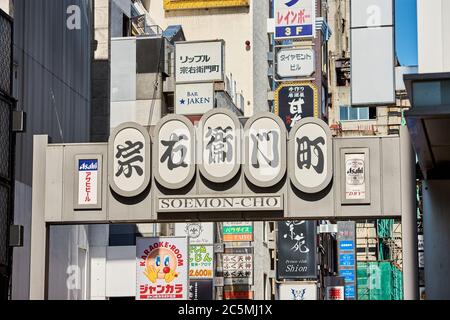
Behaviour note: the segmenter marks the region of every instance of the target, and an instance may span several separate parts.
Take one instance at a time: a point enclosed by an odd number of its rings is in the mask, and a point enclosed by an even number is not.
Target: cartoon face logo
[[[170,250],[165,248],[159,248],[150,253],[150,254],[147,258],[146,263],[146,267],[144,271],[144,275],[154,284],[159,279],[164,279],[167,284],[171,282],[179,275],[176,271],[177,265],[177,258],[175,254]]]

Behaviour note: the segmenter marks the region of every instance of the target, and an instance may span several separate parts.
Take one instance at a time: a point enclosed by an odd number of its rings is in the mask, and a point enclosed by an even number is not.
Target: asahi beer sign
[[[274,12],[275,28],[274,33],[275,39],[284,39],[307,38],[314,37],[315,25],[315,10],[316,0],[274,0]]]
[[[286,144],[282,142],[286,139],[286,131],[284,125],[280,119],[271,113],[265,113],[259,117],[247,121],[245,128],[245,163],[249,164],[245,169],[246,176],[254,185],[262,187],[269,187],[275,185],[282,179],[285,174],[286,168]]]
[[[176,114],[191,115],[201,115],[214,108],[214,83],[197,83],[195,84],[176,84],[175,111]]]
[[[315,67],[314,53],[313,49],[307,48],[291,48],[287,49],[280,49],[276,55],[277,59],[276,61],[277,63],[277,75],[281,78],[309,77],[314,73]]]
[[[333,175],[332,169],[332,147],[331,132],[328,126],[322,121],[318,119],[301,119],[291,131],[289,136],[290,170],[291,180],[296,188],[301,191],[307,193],[316,193],[321,191],[327,187],[330,183]]]
[[[76,184],[75,188],[77,195],[74,200],[75,200],[74,209],[94,209],[101,208],[101,187],[102,183],[101,179],[102,173],[102,158],[100,154],[89,158],[86,156],[77,156],[75,161],[78,172],[78,179],[75,180]]]
[[[214,223],[196,222],[192,223],[175,223],[175,236],[188,236],[190,245],[214,245]]]
[[[219,111],[215,110],[205,114],[201,121],[202,122],[200,126],[201,130],[200,136],[201,146],[201,156],[200,171],[203,176],[209,180],[216,183],[222,183],[230,180],[236,175],[239,170],[241,159],[241,126],[238,117],[226,108]]]
[[[136,238],[136,279],[137,283],[136,288],[136,300],[188,300],[188,241],[186,237],[153,237],[151,238]]]
[[[278,255],[277,274],[279,280],[300,279],[312,279],[316,278],[316,235],[317,233],[315,221],[284,221],[278,223],[278,235],[277,239]]]
[[[278,300],[317,300],[317,283],[313,282],[307,282],[300,281],[296,282],[288,283],[283,283],[279,284],[278,289]]]
[[[109,169],[109,183],[114,192],[121,196],[128,197],[136,196],[142,193],[149,185],[151,173],[150,171],[151,165],[150,152],[150,137],[146,129],[136,123],[129,122],[121,125],[114,130],[110,137],[108,145],[109,149],[109,159],[108,163]]]
[[[156,141],[154,145],[154,157],[153,161],[157,164],[157,170],[155,170],[155,180],[164,187],[175,189],[185,187],[192,179],[195,172],[195,145],[194,130],[191,122],[184,117],[176,115],[168,115],[159,123],[155,129]]]
[[[185,83],[206,82],[223,81],[224,76],[223,75],[223,63],[224,41],[204,41],[202,42],[177,42],[175,45],[175,77],[176,83]]]
[[[319,99],[317,87],[313,83],[307,82],[290,82],[288,83],[284,83],[275,90],[274,101],[274,113],[278,115],[282,119],[285,124],[287,129],[290,130],[302,119],[309,117],[319,117],[318,104]]]
[[[366,191],[365,170],[366,166],[365,165],[365,154],[364,153],[360,154],[345,154],[345,172],[346,200],[361,200],[366,198]]]

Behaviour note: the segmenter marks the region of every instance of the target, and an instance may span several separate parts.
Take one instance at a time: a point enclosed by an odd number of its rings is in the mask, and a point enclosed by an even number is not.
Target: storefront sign
[[[189,115],[201,115],[214,108],[214,84],[212,83],[181,84],[176,84],[175,111],[176,114]]]
[[[296,188],[301,191],[307,193],[316,193],[325,189],[330,183],[333,176],[332,155],[332,135],[328,126],[322,120],[308,118],[299,121],[290,132],[289,140],[289,158],[291,159],[289,173],[291,180]]]
[[[223,276],[225,285],[243,285],[241,284],[251,285],[253,282],[253,254],[223,254]]]
[[[284,221],[278,223],[278,232],[277,243],[278,253],[277,276],[279,280],[308,279],[315,279],[317,275],[316,252],[316,238],[317,230],[315,221]]]
[[[190,280],[189,283],[189,300],[214,300],[213,293],[213,280]]]
[[[290,130],[302,119],[309,117],[319,117],[318,102],[319,100],[317,87],[313,83],[307,82],[287,82],[282,84],[275,90],[274,99],[274,113],[278,115],[282,119],[285,124],[287,129]]]
[[[148,131],[137,123],[128,122],[121,125],[114,129],[109,139],[108,147],[109,149],[108,165],[109,169],[108,177],[110,185],[114,192],[123,197],[133,197],[142,193],[149,185],[151,173],[150,142],[150,137]]]
[[[187,236],[189,239],[189,245],[214,245],[214,223],[196,222],[191,223],[175,223],[175,236]]]
[[[276,40],[277,39],[313,38],[315,34],[315,10],[316,0],[274,0],[274,8],[275,30],[274,35]]]
[[[250,242],[253,241],[253,222],[224,222],[222,227],[223,241],[226,242],[237,242],[246,241]]]
[[[278,289],[278,300],[317,300],[317,290],[318,290],[316,282],[305,282],[299,281],[297,282],[287,283],[283,283],[279,284]]]
[[[136,261],[137,265],[136,270],[136,279],[137,283],[136,288],[136,300],[188,300],[188,239],[185,237],[153,237],[151,238],[136,238]]]
[[[182,83],[211,82],[218,81],[223,81],[224,77],[223,63],[224,43],[221,39],[218,41],[189,42],[179,42],[175,43],[175,80],[177,84]]]
[[[202,279],[213,279],[214,261],[214,255],[213,246],[195,245],[190,245],[189,250],[189,278]]]
[[[194,129],[192,124],[187,118],[177,115],[168,115],[156,126],[155,130],[156,142],[154,145],[154,157],[153,161],[157,164],[157,170],[155,170],[155,178],[159,184],[166,188],[172,189],[176,189],[184,187],[192,180],[195,173],[195,144]]]
[[[315,67],[314,51],[312,49],[298,48],[291,48],[287,49],[280,49],[276,55],[277,59],[276,61],[277,63],[277,75],[281,78],[309,77],[314,73]]]
[[[100,192],[102,183],[101,179],[102,173],[102,160],[101,155],[94,155],[90,160],[85,156],[77,156],[75,160],[78,171],[78,179],[76,179],[76,189],[77,194],[74,199],[75,200],[74,209],[101,209],[101,192]]]
[[[166,197],[158,197],[157,212],[170,212],[179,211],[188,212],[211,211],[240,211],[245,210],[249,211],[283,210],[283,197],[280,195],[264,196],[266,195],[246,196],[237,195],[224,197],[218,196],[210,196]]]
[[[325,292],[326,290],[325,296],[325,300],[344,300],[344,287],[342,286],[337,286],[335,287],[326,287]]]

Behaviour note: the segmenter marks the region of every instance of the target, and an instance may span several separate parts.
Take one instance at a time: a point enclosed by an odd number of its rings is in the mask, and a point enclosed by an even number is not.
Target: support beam
[[[45,299],[46,275],[46,260],[47,230],[45,220],[45,183],[46,161],[46,153],[48,142],[48,135],[35,135],[33,139],[33,165],[32,188],[32,208],[31,231],[31,246],[30,269],[30,300],[41,300]]]
[[[409,132],[406,126],[400,127],[400,145],[402,190],[401,194],[402,212],[401,220],[402,224],[403,274],[404,300],[419,300],[418,272],[418,258],[417,235],[417,222],[416,199],[415,155],[412,148]]]

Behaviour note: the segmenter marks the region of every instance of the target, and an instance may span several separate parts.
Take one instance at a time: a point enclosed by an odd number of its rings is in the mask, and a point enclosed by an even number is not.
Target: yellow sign
[[[201,9],[216,8],[237,7],[249,6],[249,0],[164,0],[164,7],[165,11],[172,10]]]

